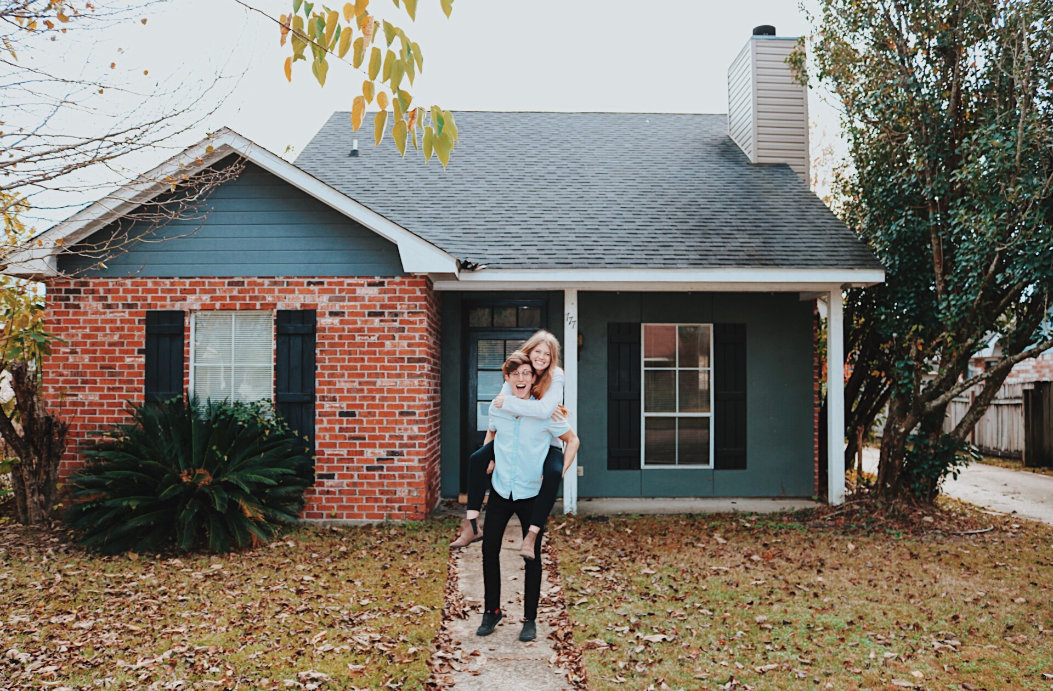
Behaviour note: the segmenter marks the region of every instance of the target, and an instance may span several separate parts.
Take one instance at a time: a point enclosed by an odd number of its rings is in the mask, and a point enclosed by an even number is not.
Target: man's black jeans
[[[487,517],[483,529],[483,567],[485,598],[485,612],[492,612],[500,608],[501,592],[500,555],[504,533],[508,522],[513,514],[519,517],[524,538],[533,514],[537,498],[510,500],[504,499],[496,491],[491,491],[487,509]],[[542,575],[541,546],[544,530],[542,529],[535,541],[535,559],[525,561],[524,618],[531,621],[536,620]]]
[[[543,529],[556,500],[562,477],[564,458],[562,449],[550,446],[543,468],[543,481],[532,513],[527,525],[535,525]],[[485,492],[490,486],[490,477],[486,472],[489,462],[495,460],[494,443],[489,442],[471,455],[469,460],[468,477],[467,510],[481,511],[482,502]],[[491,498],[497,493],[491,491]]]

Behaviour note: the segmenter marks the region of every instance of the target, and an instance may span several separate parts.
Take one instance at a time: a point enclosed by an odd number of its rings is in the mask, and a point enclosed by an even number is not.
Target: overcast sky
[[[415,101],[455,110],[614,111],[726,113],[726,77],[728,66],[748,39],[754,26],[773,23],[781,36],[798,36],[810,30],[796,0],[650,0],[645,3],[622,0],[456,0],[450,20],[442,14],[438,0],[420,0],[415,24],[386,0],[374,0],[370,9],[399,22],[424,53],[424,70],[412,89]],[[173,147],[181,148],[226,125],[278,154],[295,155],[335,110],[349,110],[364,76],[346,64],[333,63],[325,89],[319,87],[305,62],[297,63],[292,84],[286,82],[281,68],[288,49],[279,48],[277,25],[231,0],[171,0],[148,9],[148,23],[128,22],[89,44],[73,45],[60,58],[70,62],[116,63],[142,89],[159,88],[177,78],[207,84],[219,73],[227,75],[221,90],[227,95],[218,110]],[[127,172],[141,173],[176,152],[172,149],[129,160]],[[290,7],[288,0],[245,0],[275,18]],[[824,119],[822,106],[813,103],[812,114]]]

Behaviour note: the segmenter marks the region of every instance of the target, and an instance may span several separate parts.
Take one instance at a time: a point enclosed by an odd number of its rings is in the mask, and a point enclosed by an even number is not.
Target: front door
[[[527,339],[546,324],[547,301],[525,297],[521,299],[503,299],[465,302],[466,319],[463,325],[467,350],[465,398],[464,425],[462,440],[463,453],[460,462],[460,493],[466,493],[469,455],[482,446],[488,424],[488,411],[490,403],[499,393],[503,383],[502,366],[506,358],[522,345]]]
[[[461,492],[467,492],[467,455],[482,446],[488,426],[488,411],[490,403],[499,393],[503,383],[502,365],[507,357],[523,344],[535,330],[531,329],[523,331],[517,329],[502,331],[471,332],[469,336],[468,399],[466,445],[466,453],[461,465]]]

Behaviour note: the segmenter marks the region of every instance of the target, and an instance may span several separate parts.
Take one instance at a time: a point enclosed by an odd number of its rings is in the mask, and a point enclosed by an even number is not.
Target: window
[[[205,311],[193,313],[191,322],[192,334],[190,383],[191,393],[201,401],[225,399],[242,403],[273,398],[273,363],[274,315],[268,311]]]
[[[643,358],[643,420],[642,467],[712,467],[712,324],[643,324],[644,353]]]
[[[474,328],[540,328],[542,320],[541,307],[528,305],[526,306],[492,306],[474,307],[469,310],[469,327]]]

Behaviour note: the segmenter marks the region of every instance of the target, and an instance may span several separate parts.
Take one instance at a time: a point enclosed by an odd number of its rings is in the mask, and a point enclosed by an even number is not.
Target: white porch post
[[[578,404],[578,290],[566,288],[564,300],[564,332],[563,365],[565,374],[564,405],[571,413],[570,421],[572,426],[576,431],[579,411]],[[577,472],[578,464],[576,459],[563,480],[563,504],[565,513],[576,513],[577,505]]]
[[[827,398],[828,500],[831,505],[838,505],[844,503],[845,491],[845,477],[844,454],[845,450],[844,429],[844,373],[843,322],[843,301],[841,289],[830,290],[827,298],[828,310],[827,332],[828,336],[827,353]]]

